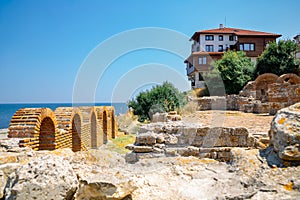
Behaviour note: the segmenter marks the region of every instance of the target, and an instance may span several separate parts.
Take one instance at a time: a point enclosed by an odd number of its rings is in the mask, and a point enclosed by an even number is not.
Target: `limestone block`
[[[151,132],[146,132],[148,133],[142,133],[137,135],[136,138],[136,144],[141,145],[154,145],[156,142],[156,134],[155,134]]]
[[[300,102],[291,106],[278,111],[273,120],[271,124],[271,128],[269,132],[270,140],[270,145],[274,146],[274,149],[278,154],[281,159],[291,161],[300,161]]]
[[[153,152],[153,147],[149,146],[134,146],[133,152],[134,151],[136,153],[146,153]]]
[[[78,182],[77,177],[72,167],[67,160],[65,160],[61,157],[49,155],[44,156],[33,159],[28,163],[22,166],[13,174],[9,178],[9,180],[5,190],[7,199],[39,199],[43,196],[43,199],[71,199],[73,196],[78,186]]]

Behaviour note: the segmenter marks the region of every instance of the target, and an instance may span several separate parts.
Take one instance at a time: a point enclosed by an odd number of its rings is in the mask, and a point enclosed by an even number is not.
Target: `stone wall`
[[[55,110],[55,112],[48,108],[25,108],[18,110],[13,116],[9,128],[8,137],[13,138],[21,138],[19,146],[28,146],[36,150],[52,150],[60,148],[70,148],[75,151],[85,150],[91,148],[97,148],[103,144],[107,139],[111,139],[115,137],[117,129],[117,124],[115,120],[114,109],[115,108],[103,106],[101,107],[60,107]],[[106,132],[109,136],[105,138],[104,132],[104,121],[106,125]],[[102,115],[101,119],[98,118]]]
[[[141,126],[136,137],[135,144],[127,146],[127,148],[133,151],[126,156],[128,162],[133,162],[138,160],[131,160],[132,157],[137,159],[140,157],[151,156],[149,157],[166,156],[194,156],[202,158],[213,158],[222,161],[226,161],[230,160],[230,150],[237,147],[242,148],[255,147],[255,141],[253,137],[249,135],[248,130],[244,128],[216,127],[203,127],[196,125],[190,125],[182,123],[169,122],[167,123],[154,123]]]
[[[256,80],[250,82],[240,91],[239,95],[228,95],[225,97],[217,97],[213,96],[209,97],[205,97],[194,99],[194,101],[198,102],[198,110],[209,110],[213,109],[218,110],[237,110],[245,112],[258,113],[268,113],[273,115],[279,110],[300,101],[300,77],[294,74],[285,74],[279,77],[274,74],[267,73],[262,75],[258,76]]]

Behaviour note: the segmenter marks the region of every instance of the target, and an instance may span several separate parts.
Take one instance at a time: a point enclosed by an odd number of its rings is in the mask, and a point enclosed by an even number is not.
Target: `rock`
[[[285,161],[294,161],[300,163],[300,106],[300,102],[289,107],[279,110],[275,116],[271,124],[271,128],[269,132],[270,140],[270,146],[274,146],[274,151],[277,152],[280,158]]]
[[[136,138],[136,144],[141,145],[154,145],[156,142],[156,134],[155,134],[151,132],[146,132],[148,133],[142,133],[137,135]]]
[[[76,172],[80,183],[77,191],[75,195],[75,200],[97,199],[101,199],[106,200],[106,199],[117,200],[126,200],[132,199],[131,194],[136,188],[131,180],[130,181],[131,174],[122,170],[126,167],[124,165],[120,166],[115,166],[112,168],[106,168],[104,165],[102,169],[97,166],[93,165],[79,165],[80,169]]]
[[[163,122],[167,122],[167,119],[168,113],[157,113],[159,112],[155,113],[152,117],[152,121],[151,119],[152,123]]]
[[[133,150],[134,152],[139,153],[148,153],[153,151],[153,147],[149,146],[135,146]]]
[[[123,191],[117,191],[121,189],[119,188],[113,184],[105,182],[93,182],[89,183],[85,181],[81,181],[80,187],[77,193],[76,194],[76,200],[96,199],[105,199],[124,200],[128,200],[132,199],[131,195],[131,191],[127,193]]]
[[[165,142],[165,139],[163,135],[161,134],[159,134],[156,139],[156,143],[157,143],[161,144]]]
[[[165,140],[165,144],[171,145],[175,145],[178,144],[178,138],[176,136],[170,135],[166,135]]]
[[[179,148],[177,149],[177,153],[182,156],[193,156],[198,157],[199,155],[199,148],[191,146],[184,148]]]
[[[33,158],[29,163],[25,164],[15,171],[9,178],[8,183],[5,190],[7,199],[39,199],[43,196],[43,199],[72,199],[76,190],[78,186],[78,181],[72,167],[69,162],[65,160],[61,157],[50,155],[46,155],[37,158]]]
[[[4,195],[4,190],[6,185],[7,179],[7,178],[2,170],[0,170],[0,199],[2,199]]]
[[[135,146],[133,144],[129,144],[125,146],[125,148],[132,151],[132,149],[133,151]]]
[[[132,152],[131,153],[127,153],[125,156],[125,160],[127,163],[131,163],[132,164],[138,162],[139,159],[138,158],[137,154]]]

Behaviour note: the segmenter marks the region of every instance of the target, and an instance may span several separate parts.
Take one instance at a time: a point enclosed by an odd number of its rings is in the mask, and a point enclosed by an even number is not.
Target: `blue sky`
[[[175,30],[189,37],[197,30],[216,28],[221,22],[228,27],[232,27],[270,32],[282,34],[283,39],[291,38],[300,32],[299,19],[300,0],[269,0],[264,1],[254,0],[249,1],[245,0],[210,1],[192,0],[188,1],[162,0],[143,1],[139,0],[130,0],[126,1],[120,0],[103,1],[81,0],[34,0],[18,1],[0,0],[0,103],[21,102],[72,102],[74,83],[83,62],[97,45],[115,35],[128,30],[146,27],[157,27]],[[183,59],[173,54],[155,49],[145,49],[138,51],[134,51],[122,56],[113,62],[100,81],[95,93],[95,101],[100,102],[110,102],[114,96],[113,101],[126,101],[130,94],[135,94],[139,90],[149,87],[149,83],[141,84],[128,94],[124,94],[120,91],[112,93],[117,84],[126,74],[140,66],[152,63],[156,63],[168,66],[185,78],[185,67]],[[136,77],[149,76],[155,76],[155,74],[144,74],[136,70]],[[189,87],[185,84],[181,84],[183,90]],[[114,50],[118,46],[112,46],[110,50]],[[135,81],[131,76],[130,80]]]

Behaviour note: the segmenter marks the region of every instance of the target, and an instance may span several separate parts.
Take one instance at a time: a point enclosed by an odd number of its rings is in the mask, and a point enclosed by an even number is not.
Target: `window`
[[[214,50],[213,45],[206,45],[206,49],[205,47],[206,51],[207,52],[213,52]]]
[[[233,41],[233,36],[231,36],[233,35],[229,36],[229,41]]]
[[[205,57],[199,57],[199,61],[198,59],[199,65],[203,65],[207,64],[207,58]]]
[[[219,41],[223,41],[223,35],[219,35]]]
[[[205,35],[205,40],[209,41],[213,41],[214,40],[214,36],[212,35]]]
[[[218,47],[218,51],[221,52],[223,52],[223,45],[219,45]]]
[[[255,51],[255,44],[253,43],[242,43],[240,44],[239,45],[239,49],[242,51]]]

